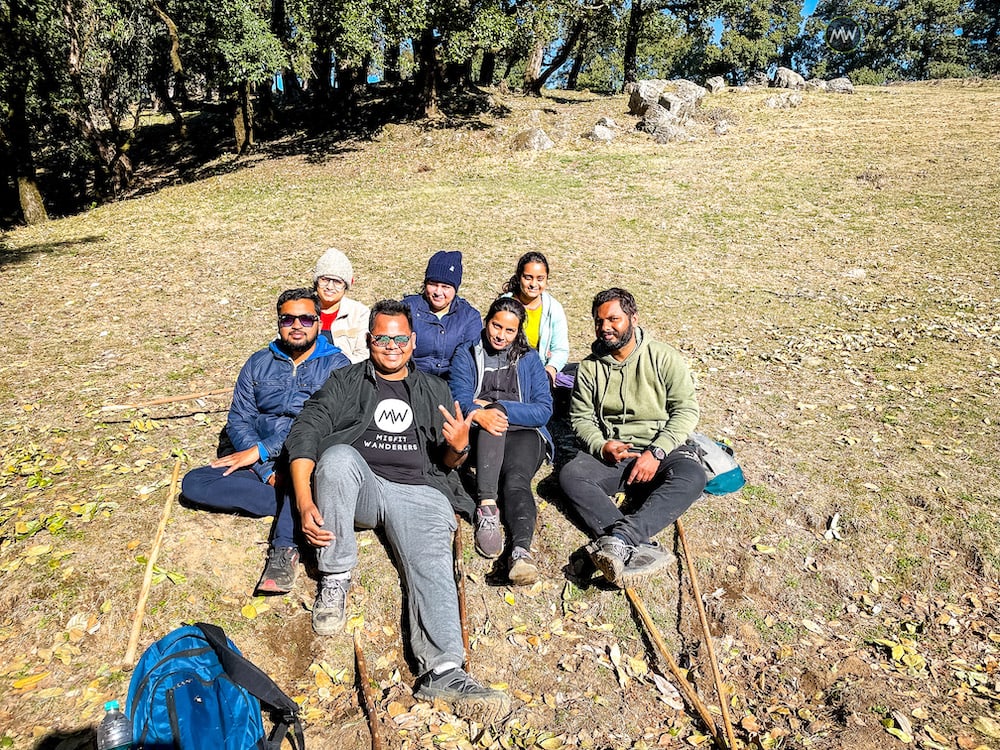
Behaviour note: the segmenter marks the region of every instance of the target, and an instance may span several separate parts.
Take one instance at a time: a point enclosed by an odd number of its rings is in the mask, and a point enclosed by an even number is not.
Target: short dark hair
[[[634,296],[629,292],[621,288],[614,287],[600,292],[594,297],[592,305],[592,317],[596,317],[597,311],[599,307],[611,301],[618,300],[621,308],[624,313],[629,316],[636,315],[638,311]]]
[[[280,315],[281,307],[289,301],[306,300],[313,302],[316,314],[320,316],[321,310],[321,303],[319,297],[313,289],[303,287],[299,288],[289,289],[281,293],[278,298],[276,306],[276,310]]]
[[[411,311],[408,305],[400,301],[391,299],[385,299],[377,302],[371,307],[370,312],[368,328],[369,333],[373,330],[376,317],[378,314],[389,316],[404,316],[412,333],[413,327]]]

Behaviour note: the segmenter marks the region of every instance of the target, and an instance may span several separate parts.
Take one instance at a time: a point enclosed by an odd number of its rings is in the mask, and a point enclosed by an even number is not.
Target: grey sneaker
[[[534,583],[538,580],[539,574],[538,568],[533,562],[529,551],[519,546],[515,546],[511,552],[510,563],[508,574],[510,581],[515,585],[529,585]]]
[[[334,635],[343,628],[346,618],[346,600],[350,585],[350,579],[334,579],[330,574],[324,574],[320,582],[319,592],[313,606],[312,613],[312,628],[318,635]]]
[[[600,537],[588,546],[592,561],[610,583],[621,588],[632,587],[669,565],[676,560],[675,556],[663,548],[656,542],[643,543],[638,545],[631,545],[617,537],[609,535]]]
[[[296,547],[272,547],[269,550],[265,567],[257,587],[257,592],[270,593],[286,593],[292,590],[298,573],[299,553]]]
[[[607,581],[618,587],[623,587],[621,575],[635,548],[616,536],[606,535],[597,538],[587,548],[594,566],[602,573]]]
[[[501,528],[499,510],[496,505],[489,504],[477,506],[474,523],[475,529],[474,536],[476,550],[484,557],[491,559],[498,557],[503,552],[503,537]]]
[[[621,574],[621,587],[633,587],[655,573],[667,567],[676,561],[675,555],[664,549],[659,543],[654,542],[644,543],[632,548],[632,553]]]
[[[419,699],[429,701],[440,699],[451,704],[456,714],[464,718],[472,718],[485,723],[492,723],[505,717],[510,713],[511,705],[510,698],[506,693],[483,686],[462,669],[456,667],[439,674],[429,672],[421,678],[413,696]]]

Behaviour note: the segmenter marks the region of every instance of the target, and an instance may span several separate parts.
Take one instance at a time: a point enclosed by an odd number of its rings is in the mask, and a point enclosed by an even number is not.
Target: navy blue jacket
[[[431,311],[423,294],[406,295],[402,301],[410,307],[414,331],[417,335],[413,361],[418,370],[448,379],[451,361],[457,350],[479,341],[483,323],[480,313],[463,298],[455,296],[448,312],[440,319]]]
[[[552,415],[553,407],[549,380],[537,351],[531,349],[516,362],[519,401],[499,400],[499,404],[504,408],[510,424],[536,428],[547,443],[547,456],[551,460],[554,453],[554,442],[546,426]],[[482,385],[485,357],[481,337],[475,345],[463,347],[457,351],[452,362],[449,384],[454,400],[458,401],[463,415],[481,407],[473,402]]]
[[[323,336],[317,336],[314,352],[304,361],[297,365],[272,341],[268,348],[253,353],[242,368],[235,385],[226,431],[235,451],[245,450],[257,445],[261,458],[252,468],[265,483],[273,472],[273,466],[293,422],[306,400],[323,385],[333,370],[352,364],[349,359]]]

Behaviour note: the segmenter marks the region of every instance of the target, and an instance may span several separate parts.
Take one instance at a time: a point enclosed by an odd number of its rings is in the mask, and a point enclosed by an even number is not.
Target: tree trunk
[[[236,152],[240,155],[245,155],[254,146],[254,124],[253,105],[251,97],[251,86],[249,80],[244,79],[231,94],[231,99],[233,104],[232,115]]]
[[[318,101],[323,104],[328,104],[332,96],[332,81],[333,73],[332,50],[328,40],[324,39],[318,43],[316,51],[313,57],[313,66],[314,76],[310,81],[310,88]]]
[[[400,62],[401,58],[400,45],[398,41],[387,41],[384,53],[383,74],[383,80],[388,83],[399,83],[402,79],[400,68]]]
[[[10,96],[9,141],[15,163],[14,168],[22,217],[29,226],[49,220],[37,182],[34,156],[31,147],[26,107],[26,93],[21,80],[15,80]]]
[[[567,78],[567,89],[575,91],[578,87],[578,81],[589,45],[591,36],[585,33],[580,40],[577,48],[577,52]]]
[[[437,52],[438,41],[434,34],[433,28],[427,26],[421,32],[419,45],[415,45],[415,52],[419,49],[419,65],[421,90],[425,116],[431,119],[437,118],[439,114],[439,92],[438,79],[440,74],[438,69]]]
[[[536,77],[532,85],[531,93],[537,96],[541,96],[541,91],[549,77],[564,64],[582,34],[586,22],[580,19],[574,26],[569,36],[565,41],[563,45],[548,67]]]
[[[169,58],[174,79],[174,96],[185,105],[189,102],[185,83],[186,77],[179,51],[180,45],[178,31],[176,25],[171,18],[161,7],[156,0],[150,0],[151,7],[159,18],[166,28],[170,42]],[[186,127],[179,109],[170,96],[165,81],[158,81],[155,83],[162,83],[162,87],[157,86],[157,94],[162,99],[167,110],[171,115],[181,137],[186,137]]]
[[[641,0],[633,0],[630,12],[623,49],[623,84],[633,83],[637,81],[637,55],[638,43],[644,21],[648,11],[643,9]]]
[[[478,81],[479,85],[488,86],[492,86],[496,68],[496,53],[489,50],[484,51],[478,77]]]
[[[523,81],[523,87],[525,92],[537,95],[540,91],[540,86],[536,87],[536,82],[540,74],[546,43],[546,39],[541,36],[540,32],[537,32],[528,56]]]

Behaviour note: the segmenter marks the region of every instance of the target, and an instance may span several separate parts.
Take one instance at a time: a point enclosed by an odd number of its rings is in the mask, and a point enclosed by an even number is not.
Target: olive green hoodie
[[[641,449],[654,445],[668,452],[682,444],[698,424],[699,412],[692,375],[682,355],[669,345],[646,338],[642,329],[635,326],[636,347],[624,361],[618,362],[611,354],[599,355],[593,352],[580,363],[570,404],[570,417],[574,431],[590,453],[601,459],[601,449],[607,440],[621,440]]]

